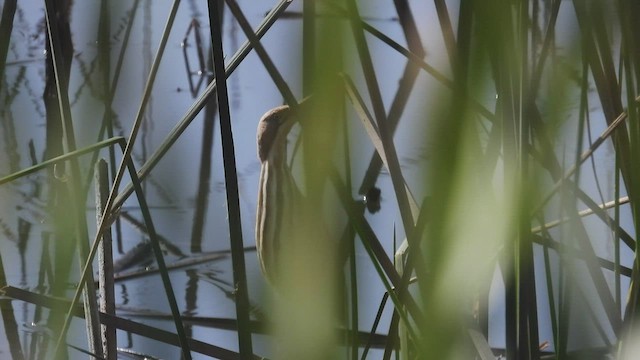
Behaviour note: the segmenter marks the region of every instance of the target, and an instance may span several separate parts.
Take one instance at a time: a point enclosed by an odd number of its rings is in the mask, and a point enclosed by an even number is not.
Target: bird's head
[[[267,158],[271,150],[276,147],[276,144],[285,141],[288,133],[295,121],[291,113],[291,109],[287,105],[283,105],[270,110],[262,116],[259,122],[257,130],[257,144],[258,156],[261,162],[264,162]]]
[[[286,144],[286,139],[288,134],[295,123],[300,120],[299,114],[309,110],[312,97],[308,95],[293,109],[287,105],[279,106],[268,111],[263,115],[259,122],[257,130],[257,143],[258,157],[262,163],[266,160],[271,150],[279,146]]]

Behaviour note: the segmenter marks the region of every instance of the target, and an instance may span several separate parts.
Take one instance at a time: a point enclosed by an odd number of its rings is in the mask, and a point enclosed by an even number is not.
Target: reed
[[[46,148],[40,160],[33,139],[17,138],[14,104],[30,85],[29,67],[14,58],[27,8],[14,1],[4,1],[0,26],[0,140],[4,151],[0,165],[0,199],[21,198],[20,210],[52,220],[51,233],[39,234],[37,248],[42,250],[37,287],[23,290],[5,266],[11,251],[0,252],[0,313],[9,353],[15,359],[38,358],[50,353],[62,358],[76,351],[114,358],[114,340],[103,348],[99,334],[101,325],[120,335],[131,332],[178,348],[183,358],[201,355],[222,358],[371,358],[570,359],[596,355],[627,359],[636,358],[640,293],[637,229],[640,224],[640,129],[638,125],[640,94],[639,24],[633,19],[640,6],[631,1],[486,1],[380,2],[396,13],[389,23],[375,17],[376,7],[365,1],[278,1],[255,27],[253,3],[231,0],[189,4],[208,22],[211,58],[207,84],[178,119],[162,119],[174,125],[148,157],[135,154],[149,107],[167,109],[169,104],[150,103],[167,68],[161,66],[172,53],[172,36],[182,24],[181,1],[172,1],[132,120],[121,118],[117,98],[132,83],[125,80],[140,1],[124,9],[104,1],[85,19],[71,16],[74,4],[46,0],[44,25],[48,50],[45,97],[34,100],[46,123]],[[303,193],[292,236],[282,239],[282,282],[277,290],[254,285],[252,213],[243,206],[245,181],[240,165],[257,161],[243,158],[245,140],[254,138],[253,124],[236,116],[231,93],[235,70],[257,59],[263,67],[251,71],[268,76],[264,98],[280,98],[303,118],[288,137],[297,142],[285,156],[291,176]],[[104,233],[115,228],[118,242],[128,223],[143,231],[158,270],[134,271],[111,280],[124,283],[138,277],[159,276],[170,310],[151,314],[100,312],[95,295],[94,258]],[[196,215],[190,225],[191,253],[160,232],[158,207],[148,205],[152,190],[143,186],[145,180],[162,189],[167,180],[151,176],[176,143],[191,142],[187,130],[207,106],[199,171],[181,177],[198,179]],[[224,258],[220,253],[201,252],[213,236],[208,216],[219,200],[228,226],[231,282],[206,280],[233,302],[235,313],[228,318],[193,315],[194,304],[179,301],[184,286],[176,281],[186,265],[190,281],[183,292],[197,297],[202,263]],[[87,212],[95,161],[107,153],[112,187],[103,195],[98,226],[93,230]],[[16,209],[0,207],[0,238],[24,254],[31,227],[9,213]],[[69,30],[79,21],[95,22],[98,48],[75,50]],[[194,340],[195,327],[232,331],[237,345]],[[32,335],[21,334],[16,304],[33,304],[36,327]],[[218,159],[224,172],[225,199],[209,196]],[[72,319],[81,319],[88,329],[85,347],[69,340]],[[227,47],[228,25],[237,26],[246,40],[237,50]],[[171,320],[170,332],[144,323],[148,320]],[[125,204],[140,210],[142,221],[123,213]],[[294,21],[300,31],[283,35],[279,30]],[[100,95],[84,105],[86,88]],[[214,111],[220,120],[220,135],[214,134]],[[102,109],[91,114],[79,110],[96,104]],[[214,137],[220,136],[221,154],[217,160]],[[178,260],[165,265],[165,249]],[[78,283],[69,299],[67,283]],[[70,258],[81,265],[74,275]],[[81,85],[72,81],[77,66]],[[297,106],[311,95],[310,106]],[[373,195],[382,188],[382,203]],[[86,132],[88,120],[97,124]]]

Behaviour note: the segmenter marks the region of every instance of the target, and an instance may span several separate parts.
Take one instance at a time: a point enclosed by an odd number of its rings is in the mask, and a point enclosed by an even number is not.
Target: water
[[[189,256],[230,249],[222,155],[217,118],[213,130],[210,179],[202,241],[193,245],[192,236],[197,205],[203,198],[198,192],[203,134],[205,130],[203,111],[190,125],[145,180],[144,189],[158,234]],[[0,89],[0,176],[12,173],[40,161],[45,148],[45,109],[42,99],[45,80],[43,3],[23,0],[18,5],[4,77]],[[150,157],[206,86],[207,72],[199,73],[200,63],[193,24],[200,23],[202,54],[207,59],[209,32],[206,3],[194,0],[181,3],[133,154],[138,168]],[[44,170],[0,187],[0,252],[9,285],[35,291],[47,232],[54,230],[46,208],[46,176]],[[238,176],[244,246],[253,247],[259,163],[256,156],[255,129],[261,114],[284,102],[257,55],[251,52],[228,81]],[[143,89],[171,5],[170,1],[109,1],[111,17],[111,70],[113,74],[133,9],[137,5],[131,34],[113,104],[116,135],[128,136],[140,103]],[[71,9],[71,25],[74,47],[69,93],[78,147],[94,143],[103,114],[102,95],[97,62],[99,3],[75,1]],[[230,256],[176,270],[170,273],[179,308],[190,317],[235,318]],[[422,172],[435,150],[418,135],[424,133],[424,109],[441,107],[439,92],[450,91],[425,73],[420,74],[394,138],[404,177],[418,201],[425,196]],[[142,323],[174,332],[173,322],[166,320],[169,309],[159,276],[153,275],[120,281],[115,285],[118,312]],[[279,20],[261,41],[294,93],[301,98],[301,2],[293,2],[284,18]],[[380,212],[365,215],[388,253],[393,253],[395,239],[405,238],[390,178],[384,168],[376,184],[382,191]],[[385,290],[359,241],[355,247],[358,262],[360,330],[370,329]],[[433,5],[416,2],[411,4],[427,54],[427,62],[447,75],[448,60]],[[368,37],[386,111],[390,108],[406,60],[373,37]],[[351,109],[347,111],[350,116],[352,195],[358,199],[358,186],[368,166],[373,147]],[[404,38],[392,4],[387,1],[369,1],[360,8],[366,21],[402,44]],[[148,238],[135,224],[143,219],[134,195],[123,206],[122,243],[114,249],[117,259]],[[504,290],[500,273],[496,270],[490,291],[489,344],[504,347]],[[266,307],[263,301],[266,287],[254,251],[248,250],[245,256],[254,319],[260,318]],[[236,331],[214,329],[197,321],[185,323],[190,337],[236,351],[238,346]],[[138,336],[118,333],[118,346],[170,359],[180,357],[178,348]],[[14,300],[13,305],[23,347],[45,328],[34,322],[34,306]],[[222,30],[227,62],[246,39],[229,12],[225,10]],[[274,3],[238,1],[254,29]],[[546,293],[539,289],[538,296],[541,341],[552,339]],[[574,161],[574,123],[566,121],[568,138],[558,151],[569,165]],[[86,349],[84,322],[73,321],[69,343]],[[366,88],[355,52],[346,64],[359,89]],[[254,335],[255,353],[270,357],[272,349],[267,336]],[[594,220],[584,223],[597,240],[609,237],[607,227]],[[609,147],[596,153],[597,164],[612,164],[614,155]],[[585,171],[581,181],[596,200],[593,176]],[[95,210],[90,199],[87,211],[90,235],[95,233]],[[574,41],[570,24],[557,33],[561,43]],[[391,312],[387,306],[377,333],[387,333]],[[534,246],[536,269],[544,269],[542,247]],[[612,259],[608,245],[595,243],[597,255]],[[493,110],[494,91],[488,81],[487,99],[478,99]],[[592,329],[593,325],[583,317],[575,317],[572,326]],[[0,358],[9,357],[9,343],[0,335]],[[536,271],[536,288],[546,288],[545,273]],[[610,190],[613,178],[607,167],[599,166]],[[168,264],[181,259],[175,251],[165,252]],[[630,263],[632,253],[622,246],[623,263]],[[81,161],[83,173],[91,166],[86,155]],[[587,283],[584,298],[593,297],[593,289]],[[581,347],[583,340],[573,338],[570,347]],[[601,122],[591,127],[594,134],[602,132]],[[588,301],[576,304],[577,313],[589,305]],[[628,214],[623,212],[623,225],[631,224]],[[455,22],[456,4],[448,4]],[[592,110],[593,118],[603,116],[600,109]],[[595,310],[599,322],[605,323],[602,312]],[[562,239],[562,228],[552,234]],[[376,359],[381,352],[375,349],[371,357]],[[72,351],[72,356],[82,358],[86,356]],[[77,272],[77,260],[69,259]],[[184,50],[191,72],[187,73]],[[540,107],[544,113],[546,103],[541,100]],[[623,276],[622,289],[629,287]],[[552,264],[559,259],[552,253]],[[611,338],[610,328],[603,331]],[[576,114],[573,107],[566,114]],[[125,175],[123,186],[130,181]]]
[[[2,145],[0,174],[6,174],[31,166],[29,143],[38,162],[45,149],[45,111],[42,96],[45,78],[44,53],[44,11],[42,3],[27,1],[18,4],[2,91]],[[139,166],[145,162],[194,101],[191,87],[205,78],[197,93],[206,87],[206,74],[199,75],[198,47],[192,30],[188,33],[189,26],[193,21],[201,23],[202,51],[207,55],[209,34],[206,3],[190,1],[182,3],[170,36],[133,156]],[[191,234],[197,194],[203,124],[201,113],[155,168],[145,183],[145,194],[151,208],[157,232],[186,254],[191,254]],[[259,163],[255,154],[255,129],[262,112],[282,103],[282,99],[255,53],[251,53],[228,81],[236,153],[244,242],[246,246],[253,246]],[[52,220],[47,214],[43,193],[45,171],[0,187],[0,227],[4,236],[0,247],[8,284],[33,290],[38,283],[38,270],[43,251],[43,233],[52,230]],[[127,136],[140,102],[142,92],[168,13],[170,2],[123,2],[109,2],[111,17],[111,65],[113,74],[134,5],[138,5],[113,105],[116,135]],[[99,4],[92,2],[75,2],[71,9],[71,25],[74,49],[69,92],[78,148],[95,142],[103,111],[97,59],[97,33]],[[227,258],[171,272],[171,280],[181,309],[191,316],[235,318],[235,304],[229,295],[232,290],[231,261]],[[201,246],[201,252],[229,250],[229,234],[226,211],[224,178],[218,125],[215,123],[208,204]],[[297,95],[301,93],[299,53],[301,35],[300,2],[288,7],[294,16],[278,21],[262,42]],[[121,281],[116,284],[116,301],[119,310],[135,314],[143,310],[166,314],[170,313],[159,276],[155,275]],[[363,290],[373,296],[360,298],[362,330],[370,327],[384,290],[367,261],[366,252],[357,246]],[[166,358],[178,358],[179,349],[146,338],[118,333],[119,346]],[[188,324],[188,331],[194,338],[237,351],[237,336],[235,332]],[[25,303],[13,301],[22,343],[27,345],[34,332],[38,332],[42,324],[33,324],[34,307]],[[259,314],[264,283],[257,264],[255,252],[247,251],[246,256],[251,299]],[[226,11],[223,32],[227,60],[244,41],[244,35]],[[128,221],[122,221],[122,251],[114,250],[116,259],[148,238]],[[383,197],[383,210],[370,218],[376,230],[383,228],[391,240],[392,219],[397,218],[391,199]],[[370,8],[369,21],[401,35],[397,22],[387,16],[394,11],[383,4]],[[256,27],[272,3],[240,3],[251,24]],[[83,322],[73,321],[69,343],[86,349]],[[174,332],[172,321],[133,316],[133,320]],[[141,222],[142,217],[133,195],[125,204],[123,212]],[[265,337],[255,335],[256,354],[270,355]],[[95,211],[90,205],[87,211],[91,234],[95,233]],[[0,357],[9,355],[6,338],[0,339]],[[383,175],[378,186],[387,192],[391,189],[388,177]],[[380,330],[385,333],[390,314],[387,309]],[[182,48],[186,51],[192,74],[187,74]],[[89,168],[88,156],[81,160],[83,173]],[[174,254],[166,253],[168,264],[179,258]],[[364,171],[363,164],[354,169],[354,176]],[[388,71],[388,78],[399,77],[399,72]],[[21,230],[19,224],[29,224],[29,231]],[[73,357],[85,356],[71,350]],[[74,267],[78,270],[77,261],[70,259]]]

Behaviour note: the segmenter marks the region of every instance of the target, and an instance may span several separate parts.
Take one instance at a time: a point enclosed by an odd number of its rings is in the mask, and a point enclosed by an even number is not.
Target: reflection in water
[[[17,244],[17,238],[15,234],[10,226],[6,224],[2,218],[0,218],[0,230],[3,236],[7,238],[5,239],[13,242]]]
[[[223,293],[225,297],[231,300],[235,303],[236,302],[235,289],[233,284],[222,279],[220,271],[211,270],[198,272],[198,275],[203,281],[212,285]],[[261,308],[259,304],[254,303],[250,303],[250,311],[252,318],[257,320],[262,321],[266,320],[264,313]]]
[[[146,83],[150,72],[153,60],[153,49],[154,45],[152,39],[153,16],[152,1],[146,0],[143,5],[142,50],[143,65],[141,75],[141,83]],[[141,149],[141,154],[135,157],[140,157],[139,161],[142,163],[146,162],[148,155],[148,149],[150,145],[150,137],[153,130],[154,108],[154,97],[152,93],[148,98],[146,109],[144,109],[143,118],[141,125],[140,133],[138,142]],[[143,190],[145,190],[146,181],[143,185]]]
[[[41,238],[42,242],[41,253],[38,276],[38,284],[35,290],[40,294],[44,294],[48,293],[48,288],[47,284],[51,283],[53,275],[53,271],[49,251],[49,246],[51,233],[47,232],[41,232]],[[38,332],[31,332],[30,350],[29,353],[32,358],[38,358],[37,354],[44,354],[47,346],[48,338],[47,336],[41,336],[42,334]],[[40,324],[43,320],[43,313],[44,309],[37,304],[33,316],[32,324]],[[25,321],[27,315],[25,312]]]
[[[191,236],[191,252],[196,253],[202,251],[202,242],[205,225],[205,221],[209,202],[211,173],[213,145],[215,121],[217,113],[217,98],[211,97],[205,106],[200,163],[199,169],[198,186],[196,196],[196,201]],[[212,60],[210,54],[207,66],[209,70],[212,70]],[[210,83],[214,78],[211,71],[207,77],[207,82]]]
[[[193,316],[197,314],[197,304],[198,282],[199,278],[196,269],[186,269],[187,282],[185,292],[185,309],[182,314],[185,316]],[[185,332],[188,337],[193,337],[193,324],[185,324]]]
[[[200,91],[205,79],[208,79],[207,83],[211,82],[210,73],[207,75],[207,69],[204,58],[204,47],[202,41],[200,23],[195,17],[189,25],[181,44],[182,51],[188,79],[190,92],[194,99],[200,92]],[[193,52],[197,53],[194,61],[193,57]],[[192,48],[194,50],[187,51]]]
[[[153,262],[152,250],[150,241],[143,240],[128,251],[116,261],[115,261],[113,265],[113,269],[114,273],[118,273],[135,266],[147,266]]]
[[[172,254],[181,258],[187,257],[178,246],[174,245],[172,241],[163,236],[159,234],[156,234],[158,240],[163,247]],[[127,212],[122,211],[121,214],[122,218],[124,219],[132,225],[138,230],[146,236],[149,236],[149,232],[145,224],[134,217]]]
[[[197,136],[185,135],[181,141],[191,143],[189,151],[176,149],[169,152],[166,159],[144,182],[145,192],[150,198],[164,234],[158,236],[164,250],[177,258],[194,260],[184,271],[171,271],[171,278],[179,294],[185,292],[179,300],[186,316],[198,317],[202,312],[217,311],[220,304],[233,304],[236,300],[233,284],[229,280],[231,266],[227,263],[215,270],[195,262],[217,250],[228,248],[228,229],[220,230],[220,224],[226,220],[224,196],[216,196],[215,191],[224,192],[225,187],[216,168],[220,161],[215,155],[215,124],[216,104],[212,102],[205,109],[202,123],[196,120],[192,126]],[[94,24],[86,24],[78,7],[85,11],[88,6],[76,1],[74,10],[70,1],[57,2],[63,8],[61,26],[66,28],[64,73],[71,75],[70,98],[79,143],[94,143],[98,133],[107,137],[128,134],[132,115],[128,108],[137,105],[140,89],[137,79],[147,77],[163,19],[154,1],[142,1],[141,16],[135,17],[139,1],[112,8],[111,32],[106,41],[95,42],[89,32],[95,32]],[[20,274],[11,280],[42,293],[70,297],[69,279],[61,273],[75,274],[77,258],[70,249],[77,243],[72,224],[58,219],[68,218],[69,201],[68,186],[63,182],[70,174],[68,164],[57,166],[58,178],[53,175],[53,167],[2,189],[8,189],[18,214],[15,218],[0,217],[2,237],[14,241],[19,252]],[[0,106],[0,138],[3,156],[2,173],[10,173],[62,153],[63,141],[57,94],[52,84],[51,51],[47,51],[46,68],[40,58],[49,42],[44,39],[45,22],[39,13],[38,25],[27,28],[28,41],[12,43],[19,61],[13,61],[11,77],[0,88],[0,101],[11,106]],[[181,70],[168,76],[168,82],[154,89],[153,98],[146,109],[140,139],[133,152],[135,162],[142,165],[158,144],[158,138],[183,115],[178,112],[192,104],[189,95],[172,93],[166,98],[165,91],[192,81]],[[161,72],[180,65],[181,51],[197,55],[201,84],[211,82],[207,34],[187,44],[195,46],[178,47],[182,30],[195,34],[202,2],[190,1],[191,11],[178,21],[167,49],[175,52],[163,61]],[[267,101],[281,101],[272,97],[243,101],[247,87],[259,88],[253,76],[263,69],[252,69],[249,73],[240,68],[229,81],[231,105],[234,112],[234,126],[250,128],[252,144],[255,125],[251,111],[267,105]],[[126,204],[130,212],[122,210],[123,236],[118,235],[120,253],[133,258],[126,267],[140,265],[139,259],[150,255],[147,226],[133,215],[138,203],[133,199]],[[253,217],[258,164],[252,146],[244,143],[244,128],[238,128],[238,163],[242,205],[248,209],[242,216]],[[162,292],[152,285],[158,276],[119,281],[117,305],[164,307]],[[30,356],[45,355],[49,339],[39,331],[30,331],[22,337]],[[112,50],[112,60],[119,56],[110,87],[103,88],[103,65],[99,53],[106,42]],[[38,306],[24,305],[23,322],[46,326],[55,322],[48,311]],[[235,50],[244,38],[237,34],[237,22],[227,21],[225,43]],[[24,113],[14,113],[16,101],[26,100],[31,123],[23,122]],[[131,334],[121,334],[120,344],[129,347],[140,346],[140,337],[134,342]],[[253,319],[265,319],[260,304],[254,302],[251,307]],[[37,57],[37,63],[17,55],[25,45],[30,57]],[[193,208],[183,206],[186,200],[195,196]],[[80,160],[85,169],[92,168],[86,157]],[[113,168],[119,159],[117,154],[108,160]],[[116,87],[121,68],[125,81]],[[131,47],[124,54],[131,27]],[[91,216],[94,205],[89,201],[86,205]],[[22,9],[17,18],[31,13]],[[253,231],[249,231],[248,242],[252,244]],[[193,322],[186,331],[195,333]],[[176,178],[167,179],[166,175],[177,173]],[[214,300],[203,293],[214,293]],[[189,87],[195,94],[201,89]],[[262,9],[253,15],[262,16]],[[71,35],[76,42],[74,51]],[[41,87],[47,85],[44,95]]]
[[[26,262],[27,264],[26,254],[26,250],[31,230],[32,224],[20,217],[18,219],[18,250],[20,255],[21,269],[21,275],[22,273],[20,284],[22,286],[27,286]]]
[[[120,293],[121,303],[124,307],[130,303],[130,299],[127,286],[125,282],[123,282],[120,286]],[[123,347],[128,348],[133,348],[133,338],[131,333],[130,332],[126,332],[126,343],[122,345]],[[118,342],[119,344],[122,342]]]
[[[20,66],[17,77],[8,92],[9,87],[0,86],[0,100],[3,105],[0,109],[0,128],[3,135],[2,139],[5,144],[4,149],[3,149],[7,157],[7,163],[11,172],[17,171],[19,167],[20,155],[19,157],[17,139],[15,129],[14,120],[10,104],[12,104],[16,97],[21,86],[25,79],[26,67],[24,66]],[[0,79],[4,78],[0,74]]]

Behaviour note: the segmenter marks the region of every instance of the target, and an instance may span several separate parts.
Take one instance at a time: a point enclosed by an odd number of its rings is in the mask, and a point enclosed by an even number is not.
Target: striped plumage
[[[258,257],[263,272],[269,281],[273,283],[277,273],[278,256],[282,253],[282,247],[286,245],[287,239],[291,238],[294,230],[293,215],[300,200],[300,193],[296,185],[287,162],[287,136],[296,121],[295,113],[286,105],[272,109],[264,114],[259,123],[257,133],[257,142],[258,154],[261,164],[256,220],[256,242]]]
[[[289,164],[287,150],[287,136],[296,122],[300,122],[305,131],[310,131],[311,122],[317,120],[315,108],[303,101],[294,110],[284,105],[269,111],[260,119],[257,132],[257,145],[261,168],[256,220],[256,241],[258,258],[264,275],[275,292],[273,313],[276,324],[274,331],[279,339],[283,340],[279,358],[295,358],[308,357],[307,351],[300,352],[300,344],[306,344],[311,341],[315,344],[335,344],[336,327],[345,325],[344,298],[343,291],[345,287],[341,270],[346,258],[339,250],[339,242],[330,236],[330,230],[325,224],[322,207],[309,203],[309,199],[302,195],[295,182]],[[309,324],[313,324],[313,336],[309,332]],[[307,158],[322,160],[318,157],[313,157],[307,152]],[[328,358],[323,355],[318,358]]]

